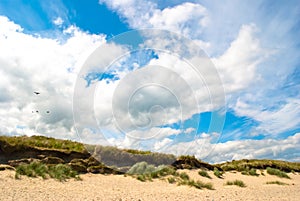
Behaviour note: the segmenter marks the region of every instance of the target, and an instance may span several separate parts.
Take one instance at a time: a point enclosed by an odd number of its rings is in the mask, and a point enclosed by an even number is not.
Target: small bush
[[[216,168],[214,168],[214,175],[219,178],[222,178],[223,174],[224,173],[220,171]]]
[[[138,175],[137,178],[139,181],[145,182],[147,179],[145,175]]]
[[[60,181],[65,181],[67,179],[71,178],[75,178],[80,179],[76,176],[78,175],[77,172],[72,170],[71,167],[68,166],[63,164],[57,164],[57,165],[49,167],[49,172],[48,172],[51,178],[54,178]]]
[[[181,173],[180,173],[179,177],[184,180],[189,180],[189,175],[187,173],[183,172]]]
[[[289,184],[279,181],[269,181],[271,182],[266,182],[266,184],[271,184],[284,185],[289,185]]]
[[[248,169],[241,171],[241,174],[246,175],[254,176],[258,176],[260,175],[256,172],[257,170],[253,168],[249,169],[251,170]]]
[[[156,170],[154,165],[150,165],[146,162],[141,162],[137,163],[130,168],[127,173],[132,175],[137,174],[135,175],[142,174],[148,174],[155,171]]]
[[[160,176],[175,175],[176,175],[176,171],[173,167],[164,165],[161,165],[157,167],[155,171]]]
[[[251,170],[250,168],[249,175],[254,176],[258,176],[260,175],[256,172],[257,170],[253,168]]]
[[[172,184],[176,182],[176,179],[174,177],[170,177],[166,179],[168,180],[168,182]]]
[[[46,176],[48,169],[46,165],[39,162],[31,162],[33,163],[18,166],[16,169],[16,173],[15,178],[19,178],[19,175],[25,175],[29,177],[36,177],[40,176],[45,179],[46,179]]]
[[[290,179],[290,177],[284,172],[280,170],[273,168],[268,167],[267,169],[267,173],[271,175],[275,175],[282,178],[286,178]]]
[[[248,175],[248,172],[246,171],[242,171],[241,174],[244,175]]]
[[[21,175],[25,175],[29,177],[39,177],[39,176],[45,179],[49,176],[56,179],[60,181],[65,181],[66,179],[73,178],[80,179],[77,172],[73,171],[69,166],[63,164],[51,165],[48,166],[42,163],[38,162],[31,162],[33,163],[18,166],[16,169],[15,179],[19,179]]]
[[[232,181],[228,181],[227,180],[226,185],[235,185],[241,187],[246,187],[245,183],[243,181],[239,180],[236,180]]]
[[[197,173],[201,176],[204,177],[211,179],[211,178],[207,172],[203,170],[201,170]]]

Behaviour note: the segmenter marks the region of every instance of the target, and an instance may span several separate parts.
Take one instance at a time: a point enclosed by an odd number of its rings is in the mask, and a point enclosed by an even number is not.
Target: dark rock
[[[201,161],[192,156],[183,156],[185,157],[181,157],[175,161],[175,162],[171,165],[177,169],[198,169],[200,168],[210,170],[214,170],[214,166],[207,163]]]
[[[78,173],[87,173],[87,167],[85,166],[80,163],[69,163],[69,165],[72,169],[73,170],[77,172]]]
[[[89,173],[98,174],[123,174],[123,173],[117,170],[115,170],[106,166],[102,165],[97,165],[99,166],[92,166],[87,168],[87,170]]]
[[[29,164],[33,162],[40,162],[40,161],[39,159],[31,158],[24,158],[26,159],[12,160],[8,161],[8,164],[11,166],[16,167],[20,165]]]
[[[93,157],[89,157],[87,160],[87,166],[89,167],[93,166],[97,166],[101,164],[101,162],[95,158]]]

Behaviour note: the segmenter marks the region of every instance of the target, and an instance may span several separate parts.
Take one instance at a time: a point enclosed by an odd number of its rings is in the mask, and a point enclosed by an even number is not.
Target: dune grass
[[[288,174],[280,170],[273,168],[268,167],[267,170],[266,168],[268,174],[277,176],[281,178],[285,178],[289,179],[291,178],[287,175]]]
[[[41,136],[30,136],[32,137],[24,136],[0,136],[0,141],[4,141],[12,146],[16,147],[16,149],[20,149],[20,150],[27,147],[42,148],[52,149],[56,149],[68,151],[84,152],[86,151],[85,147],[82,143],[76,142],[69,140],[62,140],[49,137]]]
[[[179,181],[178,185],[186,185],[197,188],[197,189],[201,189],[205,188],[210,190],[214,190],[213,185],[212,183],[205,183],[201,181],[197,180],[197,181],[189,179],[185,179],[187,180],[183,180]]]
[[[152,181],[152,179],[161,178],[170,175],[178,175],[178,174],[174,168],[170,166],[162,165],[155,167],[155,166],[143,161],[144,162],[141,162],[137,163],[130,168],[126,173],[135,177],[139,180],[144,182],[147,181]]]
[[[254,176],[259,176],[258,172],[257,174],[257,169],[253,168],[250,169],[250,171],[247,167],[246,170],[242,171],[241,170],[241,174],[245,175]]]
[[[183,172],[179,174],[179,177],[183,180],[189,180],[190,178],[188,174],[184,172]]]
[[[30,177],[42,177],[43,179],[52,178],[56,179],[60,181],[64,181],[71,178],[80,179],[77,172],[72,170],[69,166],[64,164],[50,165],[46,165],[42,163],[38,162],[33,162],[29,164],[19,165],[16,169],[15,178],[20,180],[20,176],[23,175]]]
[[[266,182],[266,184],[271,184],[284,185],[289,185],[289,184],[279,181],[268,181],[270,182]]]
[[[290,162],[277,160],[261,159],[243,159],[241,160],[234,160],[230,162],[227,162],[214,165],[216,166],[223,169],[225,171],[227,171],[236,170],[240,172],[244,171],[248,171],[252,169],[261,169],[259,170],[265,169],[269,167],[281,170],[281,171],[288,172],[294,171],[295,172],[300,172],[300,163],[298,162]]]
[[[192,186],[198,189],[206,188],[207,189],[213,189],[213,185],[210,183],[206,183],[199,181],[195,181],[190,179],[189,175],[185,172],[178,173],[173,167],[169,166],[163,165],[156,167],[145,162],[139,162],[130,168],[127,173],[128,174],[143,182],[149,181],[153,181],[153,179],[166,179],[169,183],[173,184],[176,183],[179,185],[185,185]]]
[[[214,171],[214,175],[219,178],[223,178],[223,172],[218,170],[215,166],[213,173]]]
[[[166,179],[168,180],[167,181],[172,184],[175,183],[176,183],[176,177],[170,177]]]
[[[205,177],[211,179],[211,176],[207,173],[208,172],[204,170],[200,170],[198,173],[200,176]]]
[[[134,154],[147,155],[153,153],[150,151],[144,151],[140,150],[128,149],[124,149],[122,150],[128,153]]]
[[[227,180],[226,185],[235,185],[241,187],[246,187],[245,183],[243,181],[239,180],[236,180],[232,181],[228,181]]]

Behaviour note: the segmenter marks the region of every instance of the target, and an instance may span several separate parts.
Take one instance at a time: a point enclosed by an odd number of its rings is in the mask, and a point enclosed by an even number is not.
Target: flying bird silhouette
[[[36,91],[34,92],[37,96],[38,95],[41,93]]]

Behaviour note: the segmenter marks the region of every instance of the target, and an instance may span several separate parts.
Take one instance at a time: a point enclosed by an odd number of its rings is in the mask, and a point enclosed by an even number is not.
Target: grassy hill
[[[171,154],[155,153],[148,151],[144,151],[129,149],[119,149],[115,147],[107,146],[85,145],[81,143],[68,140],[64,140],[41,136],[22,136],[16,137],[0,136],[0,163],[6,163],[10,160],[13,160],[25,158],[35,158],[40,155],[52,156],[62,158],[64,161],[69,162],[74,159],[87,159],[93,155],[99,157],[95,157],[103,163],[109,166],[124,167],[129,167],[139,162],[145,161],[149,164],[152,164],[156,166],[161,165],[172,165],[178,169],[197,169],[202,168],[211,170],[215,168],[221,171],[229,171],[233,170],[240,171],[248,171],[252,169],[260,169],[273,168],[288,172],[294,171],[296,172],[300,172],[300,163],[265,159],[239,160],[218,164],[212,165],[199,160],[191,156],[185,156],[177,157]]]

